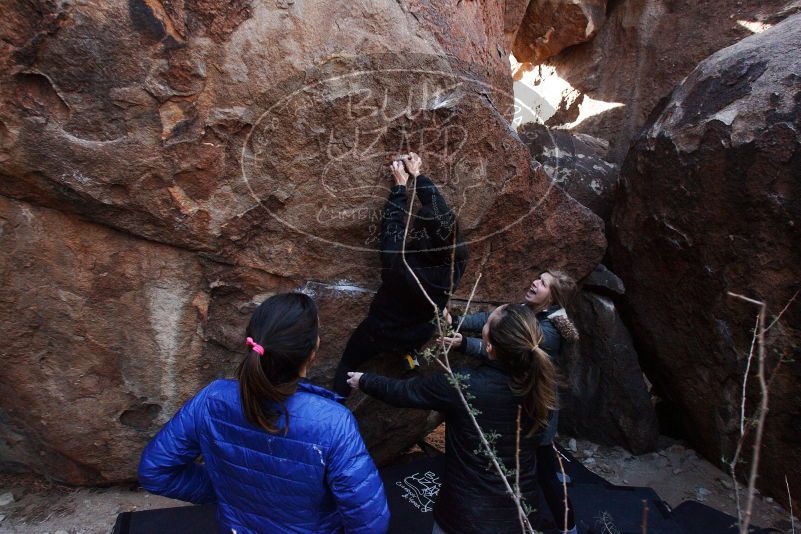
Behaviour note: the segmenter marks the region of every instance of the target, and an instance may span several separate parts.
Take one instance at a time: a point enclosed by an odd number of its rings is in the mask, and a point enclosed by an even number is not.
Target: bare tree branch
[[[643,513],[642,517],[641,530],[642,534],[647,534],[648,528],[648,515],[649,509],[647,500],[642,500],[643,508]]]
[[[794,523],[794,517],[792,501],[789,484],[787,477],[785,474],[785,481],[787,489],[788,495],[789,510],[790,514],[791,530],[792,534],[795,534]]]
[[[569,504],[567,488],[567,476],[565,472],[561,454],[556,447],[555,442],[552,446],[557,458],[561,473],[562,477],[563,495],[564,509],[563,530],[568,531],[568,504]]]
[[[769,389],[765,374],[765,325],[766,303],[730,292],[729,295],[758,306],[759,311],[757,328],[755,333],[758,347],[757,377],[760,385],[761,399],[757,418],[756,433],[753,448],[747,494],[746,507],[742,516],[738,510],[738,514],[740,521],[740,534],[748,534],[750,524],[752,516],[755,493],[755,486],[757,477],[764,426],[768,411]],[[737,448],[739,453],[743,439],[741,438]],[[732,464],[733,473],[736,457]]]
[[[520,404],[517,411],[516,424],[515,468],[515,478],[514,491],[519,497],[520,493],[520,485],[519,481],[520,477],[520,444],[521,422],[521,417],[522,407]],[[518,517],[520,521],[521,531],[525,532],[525,528],[523,520],[523,510],[519,508],[518,511]]]
[[[744,374],[742,390],[741,412],[740,423],[740,434],[742,438],[745,431],[744,424],[745,426],[745,414],[747,395],[747,386],[753,354],[754,347],[756,342],[759,323],[759,315],[757,315],[755,321],[754,331],[747,361],[746,369]]]
[[[477,431],[483,448],[502,481],[506,492],[514,502],[520,518],[523,533],[534,533],[535,531],[529,521],[524,509],[521,494],[511,487],[505,471],[496,455],[485,434],[475,417],[474,412],[463,392],[458,379],[451,368],[448,356],[450,348],[443,340],[441,342],[444,362],[437,357],[433,360],[444,370],[453,384],[461,402],[465,408],[471,422]],[[406,259],[406,243],[413,210],[416,188],[416,176],[413,183],[415,190],[412,194],[405,226],[401,251],[402,258],[404,265],[412,276],[421,291],[433,308],[438,334],[441,341],[446,336],[442,325],[441,312]],[[468,306],[473,297],[481,276],[480,272],[472,289],[468,302]],[[461,327],[464,317],[457,326]],[[454,289],[451,285],[451,294]]]
[[[794,301],[801,291],[799,289],[788,301],[784,307],[780,312],[768,326],[765,330],[766,333],[769,330],[778,322],[789,307]]]

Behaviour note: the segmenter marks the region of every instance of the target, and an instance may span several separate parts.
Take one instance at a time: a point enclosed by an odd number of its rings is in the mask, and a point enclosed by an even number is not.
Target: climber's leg
[[[351,389],[347,384],[347,372],[357,370],[358,366],[369,360],[379,354],[382,348],[368,326],[363,321],[353,333],[349,339],[335,372],[333,388],[339,394],[348,398]]]

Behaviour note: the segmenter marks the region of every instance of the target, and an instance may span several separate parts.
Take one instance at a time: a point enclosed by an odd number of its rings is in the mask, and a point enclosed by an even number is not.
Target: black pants
[[[351,389],[347,384],[347,372],[358,370],[357,367],[381,353],[389,353],[401,356],[421,347],[423,343],[407,343],[385,337],[377,334],[363,321],[352,334],[348,342],[335,372],[333,389],[339,394],[346,397],[350,394]]]
[[[568,514],[568,521],[567,528],[572,529],[575,525],[575,521],[572,502],[566,497],[563,484],[558,480],[557,475],[560,471],[556,454],[557,454],[551,444],[537,447],[537,476],[539,484],[552,515],[559,530],[564,530],[565,500],[567,500]]]

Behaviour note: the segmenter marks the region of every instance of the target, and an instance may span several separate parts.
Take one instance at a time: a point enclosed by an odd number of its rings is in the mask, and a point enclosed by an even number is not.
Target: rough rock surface
[[[533,158],[543,165],[546,171],[559,186],[571,196],[607,222],[611,214],[620,173],[618,165],[609,162],[604,159],[609,144],[603,140],[584,134],[574,134],[569,131],[553,129],[537,123],[528,123],[523,125],[518,133],[523,141],[528,147]]]
[[[213,377],[229,374],[241,357],[243,329],[254,306],[269,294],[319,283],[360,292],[378,286],[377,223],[389,182],[386,165],[397,152],[415,149],[458,213],[471,249],[470,272],[458,294],[465,295],[481,270],[480,297],[503,301],[519,293],[521,283],[544,265],[557,265],[582,278],[600,259],[606,247],[600,220],[553,185],[509,126],[513,105],[501,2],[374,2],[355,9],[353,2],[125,1],[66,3],[46,1],[10,3],[0,24],[0,192],[3,202],[1,263],[3,280],[0,331],[3,358],[11,371],[0,374],[0,466],[33,470],[75,485],[131,479],[141,447],[182,402]],[[347,299],[334,292],[320,300],[323,337],[315,379],[323,383],[369,299]],[[372,424],[369,413],[359,423],[369,432]]]
[[[799,289],[801,252],[801,15],[795,15],[773,28],[720,51],[703,61],[676,89],[662,111],[637,142],[624,163],[621,202],[615,206],[610,253],[615,271],[624,280],[631,309],[630,324],[639,352],[658,395],[674,405],[683,418],[687,438],[713,462],[733,457],[740,426],[741,391],[757,308],[727,295],[729,291],[767,302],[769,319],[776,316]],[[768,372],[776,368],[778,357],[785,359],[773,380],[760,467],[759,487],[777,499],[786,500],[785,474],[792,488],[801,486],[801,463],[797,459],[801,405],[797,397],[801,380],[801,305],[795,300],[768,333]],[[746,417],[753,416],[758,396],[756,377],[751,375]]]
[[[511,49],[514,43],[516,34],[526,13],[529,2],[529,0],[506,0],[504,7],[504,29],[506,48]]]
[[[599,264],[590,274],[581,281],[582,288],[606,296],[615,297],[625,295],[625,287],[621,279],[602,264]]]
[[[607,445],[621,445],[637,455],[654,450],[659,434],[656,415],[630,335],[611,299],[588,291],[582,291],[579,296],[574,317],[580,333],[579,343],[568,344],[562,355],[561,370],[567,383],[560,396],[562,411],[560,417],[560,431]]]
[[[668,96],[675,85],[691,72],[700,61],[711,54],[775,23],[801,6],[797,0],[708,0],[702,1],[631,0],[610,3],[607,19],[593,40],[570,48],[535,69],[531,83],[535,90],[546,96],[550,103],[548,114],[548,126],[568,126],[573,130],[608,140],[610,144],[609,161],[622,163],[631,142],[648,121],[649,114],[661,98]]]
[[[525,14],[515,34],[512,51],[518,62],[536,65],[549,58],[556,55],[567,47],[590,40],[604,23],[607,0],[531,0],[528,4]]]
[[[138,448],[146,431],[150,431],[178,408],[181,400],[203,387],[224,363],[205,354],[196,327],[207,313],[208,295],[202,290],[203,271],[200,259],[188,251],[139,239],[51,210],[0,197],[0,271],[3,281],[0,298],[3,373],[0,382],[2,405],[2,461],[12,467],[34,467],[61,481],[91,483],[130,477],[136,464]]]

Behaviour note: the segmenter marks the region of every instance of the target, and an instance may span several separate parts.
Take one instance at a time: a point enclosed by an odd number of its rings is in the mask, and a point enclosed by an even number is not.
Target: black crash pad
[[[215,518],[216,505],[205,505],[187,506],[131,512],[125,512],[118,515],[112,534],[151,534],[155,533],[170,534],[186,533],[199,534],[217,534],[217,526]]]
[[[384,486],[391,514],[389,534],[410,534],[431,532],[433,525],[433,505],[438,494],[444,467],[444,454],[430,458],[424,457],[413,461],[381,469],[380,473]],[[123,513],[119,514],[112,534],[185,534],[190,532],[194,534],[217,534],[215,517],[216,505],[204,505],[202,506],[189,506]]]
[[[651,488],[615,486],[590,471],[562,448],[565,458],[564,467],[571,480],[568,486],[579,530],[583,534],[604,534],[604,519],[621,534],[642,534],[643,500],[648,505],[648,534],[736,534],[735,519],[700,503],[687,501],[672,511]],[[430,533],[433,523],[432,508],[438,494],[444,469],[444,454],[432,457],[424,457],[380,470],[392,516],[389,534],[405,534]],[[120,513],[112,534],[183,534],[189,532],[200,534],[216,534],[215,505],[203,505]],[[540,527],[548,534],[556,531],[542,499],[538,507],[542,510]],[[769,530],[753,528],[753,534],[768,534]]]
[[[608,484],[575,484],[569,488],[569,494],[574,507],[575,516],[580,532],[591,534],[600,534],[608,532],[617,532],[621,534],[642,534],[644,508],[647,504],[647,533],[652,534],[679,534],[685,532],[673,517],[670,509],[651,488],[620,486]]]
[[[737,519],[732,516],[696,501],[685,501],[673,509],[674,518],[684,529],[687,534],[738,534]],[[751,526],[749,532],[755,534],[766,534],[779,531]]]

